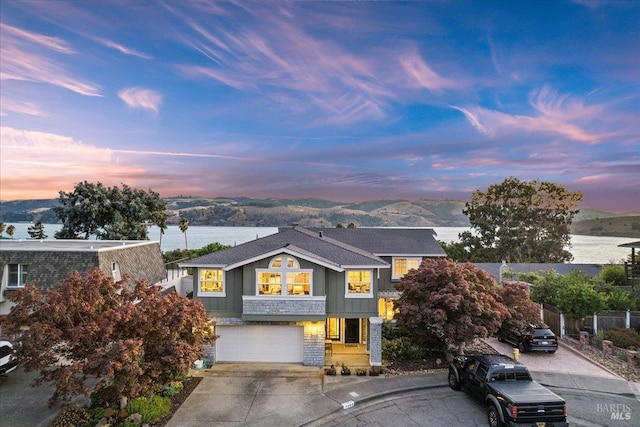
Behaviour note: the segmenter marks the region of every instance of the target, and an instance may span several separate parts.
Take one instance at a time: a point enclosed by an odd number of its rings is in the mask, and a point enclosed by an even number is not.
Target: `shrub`
[[[115,386],[111,385],[108,385],[96,390],[92,393],[90,397],[92,406],[105,406],[105,407],[118,404],[120,396]]]
[[[143,423],[152,423],[158,420],[165,415],[169,413],[170,405],[170,399],[162,396],[155,395],[151,398],[140,397],[132,399],[128,403],[126,409],[129,414],[137,413],[141,415]]]
[[[73,405],[69,405],[62,408],[62,409],[56,416],[52,422],[50,427],[76,427],[85,425],[89,420],[89,415],[86,410],[80,407]]]
[[[169,385],[165,385],[162,390],[161,395],[165,397],[172,397],[183,389],[183,383],[179,381],[172,381]]]
[[[614,346],[627,349],[640,347],[640,336],[635,330],[626,328],[620,328],[618,329],[612,329],[605,332],[605,337],[612,342]]]
[[[405,337],[402,337],[391,340],[382,340],[382,356],[384,360],[391,362],[396,362],[410,360],[416,360],[421,359],[423,353],[420,347],[414,344],[410,338]]]

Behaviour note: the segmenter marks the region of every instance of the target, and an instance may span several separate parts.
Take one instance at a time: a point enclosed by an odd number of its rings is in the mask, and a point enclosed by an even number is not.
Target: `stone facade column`
[[[325,336],[325,332],[324,323],[320,322],[310,322],[304,324],[304,336],[303,359],[303,365],[308,366],[323,366],[325,362],[325,352],[324,348]]]
[[[382,364],[382,327],[383,319],[379,317],[369,317],[370,335],[370,365],[373,367],[380,367]]]

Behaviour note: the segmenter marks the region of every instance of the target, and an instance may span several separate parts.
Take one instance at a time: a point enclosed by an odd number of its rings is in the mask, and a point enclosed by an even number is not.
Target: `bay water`
[[[196,249],[216,242],[226,245],[234,246],[278,232],[278,227],[232,227],[210,226],[189,226],[186,233],[182,233],[178,226],[169,226],[161,237],[159,228],[152,225],[149,229],[149,239],[161,242],[161,250],[165,252],[177,249]],[[639,239],[618,237],[598,236],[571,235],[571,247],[567,249],[574,255],[573,264],[598,264],[621,263],[632,252],[627,248],[620,248],[618,245],[633,242]],[[458,234],[469,229],[465,227],[432,227],[437,234],[436,239],[449,243],[459,241]],[[29,235],[27,230],[32,225],[28,223],[7,223],[6,226],[14,224],[15,230],[13,239],[28,239]],[[61,224],[43,224],[45,233],[50,240],[60,228]],[[8,237],[5,230],[2,237]]]

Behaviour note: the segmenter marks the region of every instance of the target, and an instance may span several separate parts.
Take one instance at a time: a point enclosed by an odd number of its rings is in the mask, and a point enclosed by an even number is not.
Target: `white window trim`
[[[28,269],[29,265],[27,264],[13,263],[15,264],[7,264],[5,271],[7,272],[6,279],[6,289],[23,289],[27,284],[22,281],[23,277],[23,266],[26,265]],[[10,275],[9,271],[10,267],[17,265],[18,267],[18,285],[12,285],[9,281]]]
[[[292,298],[307,298],[313,296],[313,269],[305,269],[299,268],[299,261],[290,255],[280,254],[272,259],[269,264],[270,268],[255,269],[255,296],[262,298],[281,298],[285,297]],[[287,273],[309,273],[310,279],[310,286],[309,295],[304,295],[288,294],[287,277]],[[266,295],[259,293],[259,278],[261,273],[279,273],[282,279],[281,286],[281,294]],[[289,257],[293,259],[298,267],[294,268],[288,268],[285,261],[281,266],[276,268],[271,267],[273,261],[280,257]]]
[[[349,269],[351,270],[346,270],[344,275],[345,281],[345,298],[373,298],[373,269]],[[351,271],[366,271],[370,272],[370,278],[369,293],[350,293],[348,290],[348,281],[349,283],[348,273]]]
[[[411,256],[399,256],[395,257],[392,257],[391,274],[391,279],[393,280],[397,280],[401,279],[404,275],[404,274],[400,276],[395,275],[395,266],[396,260],[417,260],[419,266],[422,262],[422,257],[418,256],[419,257]]]
[[[198,279],[197,288],[198,292],[198,296],[205,297],[226,297],[226,276],[225,271],[219,268],[203,268],[197,270]],[[222,273],[222,292],[205,292],[201,291],[201,270],[220,270]]]

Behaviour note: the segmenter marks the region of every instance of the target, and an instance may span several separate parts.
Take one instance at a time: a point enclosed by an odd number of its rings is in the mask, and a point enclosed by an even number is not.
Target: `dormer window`
[[[312,269],[301,269],[298,261],[293,257],[286,255],[279,255],[271,260],[268,269],[256,269],[257,278],[256,281],[257,287],[256,294],[263,296],[307,296],[312,295]]]

